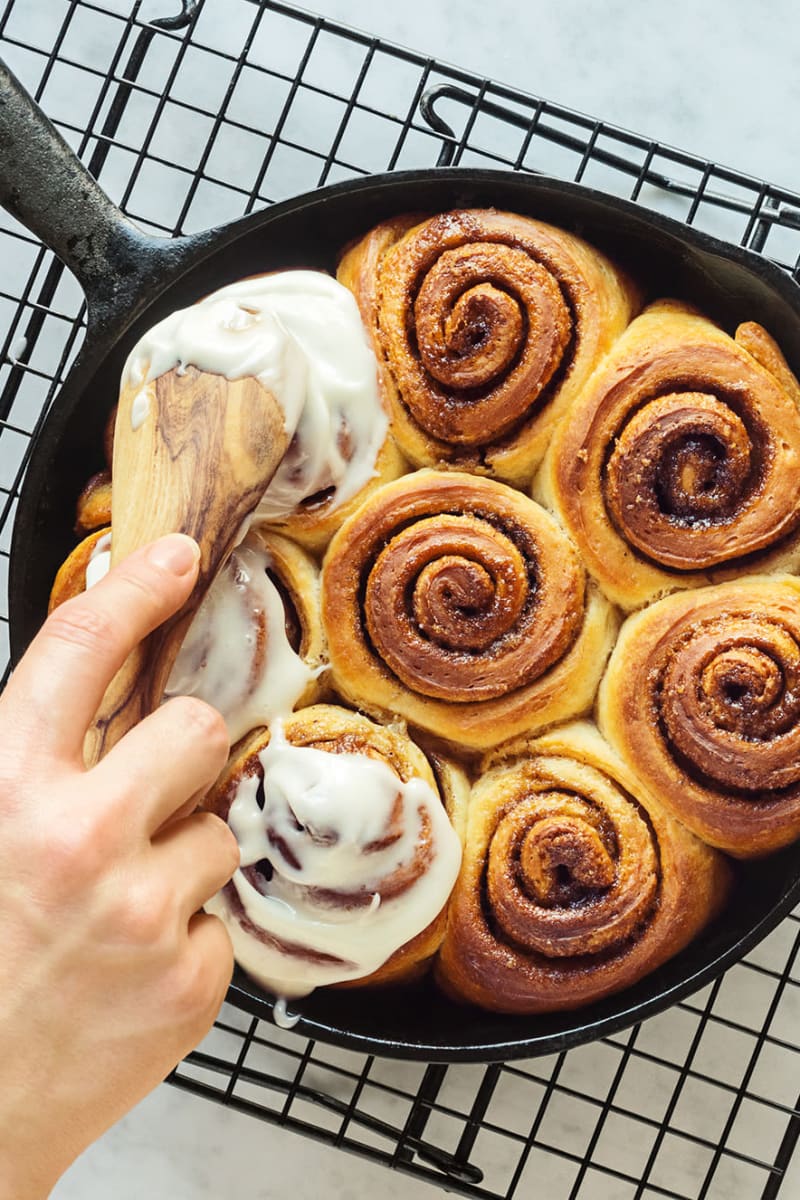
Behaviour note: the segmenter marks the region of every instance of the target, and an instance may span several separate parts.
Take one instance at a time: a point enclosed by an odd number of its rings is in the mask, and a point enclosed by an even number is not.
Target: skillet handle
[[[87,297],[90,321],[95,331],[123,313],[130,315],[147,283],[163,280],[165,269],[181,258],[191,239],[167,239],[147,236],[123,215],[89,173],[6,64],[0,58],[0,203],[57,254],[78,279]]]

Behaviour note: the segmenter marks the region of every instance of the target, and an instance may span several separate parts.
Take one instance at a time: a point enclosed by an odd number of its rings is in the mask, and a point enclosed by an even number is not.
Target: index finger
[[[23,742],[21,749],[34,757],[44,752],[82,761],[83,740],[108,684],[136,645],[179,608],[187,598],[196,580],[200,550],[192,539],[181,534],[171,534],[130,555],[94,587],[61,605],[49,616],[16,669],[2,699],[2,708],[11,713],[16,739]]]

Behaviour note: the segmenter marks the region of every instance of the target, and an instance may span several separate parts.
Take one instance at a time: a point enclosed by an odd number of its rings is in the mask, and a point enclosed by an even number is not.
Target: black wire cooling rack
[[[114,199],[143,227],[170,235],[209,226],[325,182],[387,169],[455,164],[497,165],[577,180],[626,197],[764,254],[800,279],[800,196],[281,4],[263,0],[184,0],[177,14],[177,0],[11,0],[1,8],[2,53]],[[175,1085],[470,1197],[562,1200],[775,1200],[792,1200],[787,1174],[800,1129],[800,918],[795,913],[739,965],[702,992],[630,1031],[550,1058],[486,1067],[389,1062],[312,1043],[227,1007],[207,1041],[174,1072]],[[82,339],[84,311],[81,292],[57,260],[8,216],[0,215],[0,657],[8,664],[6,577],[15,505],[32,438]]]

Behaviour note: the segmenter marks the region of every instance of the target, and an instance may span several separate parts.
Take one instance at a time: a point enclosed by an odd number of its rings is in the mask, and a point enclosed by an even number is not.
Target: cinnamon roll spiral
[[[433,770],[419,748],[399,730],[380,727],[361,715],[333,706],[317,705],[249,738],[234,756],[204,805],[229,822],[241,845],[241,868],[206,909],[219,915],[229,928],[239,964],[266,987],[283,997],[304,995],[317,986],[345,981],[374,984],[407,980],[419,973],[439,946],[444,933],[445,907],[458,871],[462,848],[439,792]],[[447,789],[455,822],[468,789],[459,770],[450,764]]]
[[[451,901],[447,933],[437,966],[437,979],[451,995],[497,1011],[527,1013],[576,1008],[628,986],[683,948],[723,905],[728,885],[726,861],[665,813],[588,723],[579,723],[493,753],[471,794],[462,870]]]
[[[589,570],[613,601],[631,610],[667,591],[719,581],[742,569],[766,571],[796,568],[800,561],[800,391],[777,347],[761,327],[751,323],[739,327],[734,340],[697,311],[672,301],[660,301],[635,319],[594,375],[552,440],[534,494],[559,515],[577,543]]]
[[[378,226],[344,255],[337,278],[354,292],[380,358],[395,438],[408,459],[417,466],[451,465],[488,473],[518,486],[530,481],[554,424],[581,389],[593,368],[624,328],[638,303],[634,287],[604,256],[577,237],[549,225],[510,213],[478,209],[446,212],[414,225],[413,218],[403,216]]]
[[[705,841],[744,858],[774,851],[800,837],[800,579],[786,575],[749,578],[668,597],[627,620],[622,629],[598,695],[598,720],[605,735],[658,799]]]
[[[323,564],[323,620],[328,641],[333,685],[346,699],[379,716],[397,716],[465,747],[486,748],[517,734],[588,710],[617,627],[611,607],[586,581],[573,548],[548,513],[520,493],[495,481],[460,473],[421,471],[381,488],[346,522],[332,541]]]

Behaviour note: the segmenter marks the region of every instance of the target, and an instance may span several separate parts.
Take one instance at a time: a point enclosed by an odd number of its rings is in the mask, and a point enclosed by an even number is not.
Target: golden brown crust
[[[394,436],[407,458],[417,466],[451,465],[488,474],[521,486],[529,480],[544,451],[551,429],[638,308],[638,294],[632,283],[595,249],[567,232],[522,216],[490,209],[450,211],[415,224],[406,216],[379,225],[345,255],[338,278],[354,292],[381,363]]]
[[[669,591],[716,582],[745,571],[795,570],[800,564],[800,390],[774,342],[761,327],[751,323],[740,327],[735,341],[695,310],[673,301],[659,301],[635,319],[600,366],[554,436],[533,491],[557,515],[575,539],[587,568],[614,602],[630,611]]]
[[[486,748],[517,734],[588,711],[617,627],[614,613],[595,589],[588,588],[572,546],[548,514],[522,494],[496,481],[455,472],[419,471],[381,489],[348,520],[331,543],[323,565],[323,620],[328,640],[333,685],[350,701],[385,718],[399,717],[464,747]]]
[[[100,528],[85,537],[73,550],[61,566],[54,581],[49,600],[48,612],[52,612],[59,605],[83,592],[86,587],[86,570],[99,541],[111,533],[109,528]]]
[[[284,609],[287,639],[294,650],[306,663],[316,667],[327,660],[327,651],[320,610],[320,576],[317,564],[300,546],[263,525],[254,525],[247,534],[247,543],[264,550],[269,558],[268,574],[280,594]],[[297,702],[297,708],[312,703],[320,696],[322,678],[313,680]]]
[[[449,907],[447,931],[437,965],[437,980],[451,996],[500,1012],[533,1013],[580,1007],[631,985],[684,947],[722,907],[730,884],[726,861],[667,815],[588,723],[579,723],[495,752],[472,791],[462,870]]]
[[[91,477],[79,495],[76,507],[75,532],[80,533],[92,531],[102,526],[107,527],[111,522],[111,475],[108,469]]]
[[[414,776],[423,779],[442,800],[457,832],[462,822],[468,787],[465,777],[454,762],[440,763],[435,772],[419,748],[401,729],[379,726],[362,715],[337,706],[318,704],[296,713],[284,721],[283,732],[289,744],[335,753],[363,754],[383,762],[405,783]],[[376,971],[367,977],[336,986],[361,986],[408,982],[426,970],[444,935],[446,912],[445,908],[427,927],[397,951]],[[240,782],[263,771],[257,756],[269,744],[270,732],[263,729],[255,731],[239,744],[219,779],[203,803],[203,807],[226,820]],[[431,848],[423,827],[413,869],[418,873],[425,870]],[[416,875],[412,874],[395,882],[395,890],[412,887]],[[388,880],[378,889],[385,900],[391,897],[393,884]]]
[[[663,804],[707,842],[743,858],[771,852],[800,837],[800,580],[791,576],[753,577],[669,597],[628,619],[622,629],[600,689],[597,716],[605,736]]]

